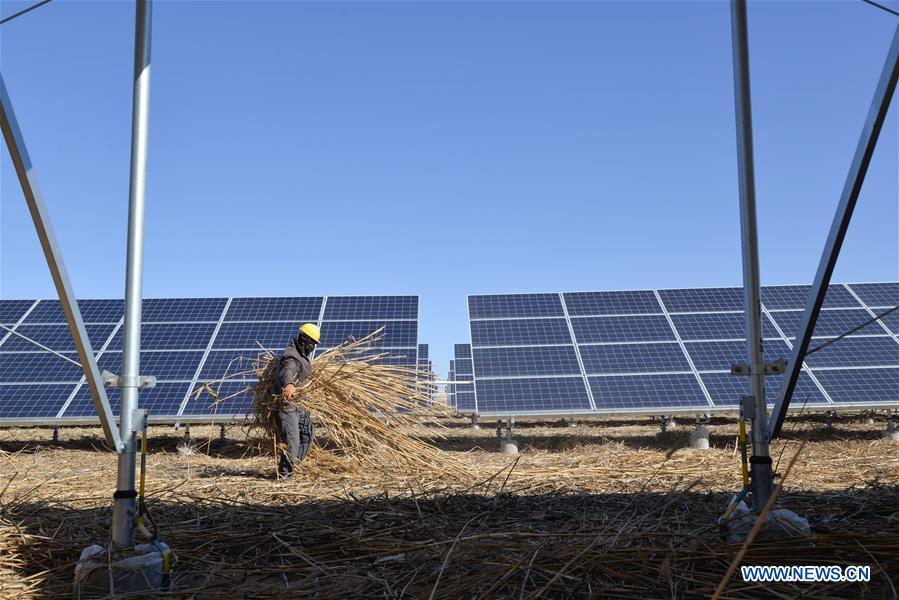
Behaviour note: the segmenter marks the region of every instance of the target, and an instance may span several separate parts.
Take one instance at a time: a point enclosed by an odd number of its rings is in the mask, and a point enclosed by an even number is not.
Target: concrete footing
[[[709,437],[710,433],[707,427],[700,425],[690,435],[690,442],[691,448],[698,449],[709,449]]]
[[[884,438],[895,443],[899,443],[899,430],[895,427],[893,419],[892,410],[888,414],[887,425],[887,429],[883,433]]]
[[[480,429],[480,425],[478,424],[477,417],[473,414],[470,418],[471,426],[470,424],[471,429],[478,430]]]
[[[677,430],[678,425],[674,417],[663,417],[661,421],[661,432],[666,433],[673,432]]]

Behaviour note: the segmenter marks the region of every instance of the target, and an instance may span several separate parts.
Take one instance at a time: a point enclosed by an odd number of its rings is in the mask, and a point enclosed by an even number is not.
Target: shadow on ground
[[[150,500],[149,507],[160,527],[160,537],[175,549],[179,559],[171,597],[212,598],[316,597],[321,598],[511,598],[526,597],[575,598],[604,597],[629,598],[708,597],[722,579],[738,548],[722,543],[715,521],[728,496],[673,488],[669,493],[496,495],[427,493],[404,497],[383,496],[355,501],[317,500],[269,504],[251,500],[252,485],[236,497],[195,496],[178,490],[163,500]],[[810,518],[814,534],[812,543],[790,540],[753,544],[742,564],[872,565],[871,583],[854,583],[749,585],[737,575],[727,589],[729,598],[794,597],[889,597],[899,576],[899,533],[891,522],[899,496],[896,486],[833,494],[793,493],[783,499],[784,504]],[[72,568],[82,547],[106,539],[110,509],[75,509],[59,503],[27,501],[3,506],[0,517],[33,537],[27,547],[19,546],[26,559],[25,574],[45,573],[39,588],[44,598],[72,597]],[[278,488],[290,494],[289,484],[279,484]]]

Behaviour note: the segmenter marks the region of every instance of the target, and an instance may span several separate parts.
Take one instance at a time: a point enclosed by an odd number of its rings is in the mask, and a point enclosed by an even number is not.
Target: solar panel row
[[[475,389],[458,410],[484,415],[657,412],[661,409],[705,412],[735,408],[741,396],[749,394],[749,379],[730,374],[730,365],[745,362],[745,318],[742,288],[700,288],[684,289],[469,296],[472,355],[471,372],[463,362],[461,373],[473,376]],[[829,288],[794,398],[794,406],[881,406],[899,403],[899,318],[890,315],[881,322],[865,324],[882,311],[899,305],[899,282],[833,285]],[[763,332],[766,361],[789,358],[801,321],[810,286],[767,286],[762,289]],[[766,386],[772,401],[780,383],[780,377],[768,377]],[[460,351],[456,348],[456,378],[460,379]],[[855,329],[849,336],[828,344],[835,337]]]
[[[155,420],[183,420],[193,418],[242,418],[252,406],[249,394],[236,394],[254,378],[252,361],[263,348],[279,352],[304,322],[316,322],[322,327],[321,351],[349,340],[361,338],[383,327],[380,346],[385,354],[384,363],[418,365],[418,298],[414,296],[374,297],[359,296],[329,297],[146,299],[143,304],[141,372],[158,378],[156,387],[141,391],[140,407],[148,409]],[[63,422],[96,419],[93,401],[84,380],[68,327],[58,301],[1,300],[0,321],[14,332],[0,334],[0,423]],[[79,304],[100,368],[117,373],[121,365],[123,300],[80,300]],[[236,374],[245,380],[218,385],[218,401],[208,394],[193,394],[200,384]],[[110,388],[108,395],[113,411],[118,412],[119,390]],[[48,352],[22,336],[67,356],[72,362]]]

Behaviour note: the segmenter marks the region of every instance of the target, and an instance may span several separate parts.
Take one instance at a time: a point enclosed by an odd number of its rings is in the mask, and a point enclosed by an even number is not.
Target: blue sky
[[[220,295],[421,294],[421,341],[430,343],[436,369],[445,370],[453,343],[467,340],[466,293],[480,293],[739,285],[741,277],[729,13],[726,2],[420,2],[158,2],[155,6],[144,293],[147,297]],[[749,11],[762,277],[765,283],[799,283],[811,280],[897,18],[856,0],[835,2],[752,2]],[[0,28],[0,66],[15,105],[79,297],[122,297],[127,206],[134,4],[58,0]],[[895,280],[899,276],[897,111],[894,105],[872,165],[835,277],[841,281]],[[5,149],[0,181],[0,298],[53,297],[54,290]],[[32,2],[2,1],[0,12],[5,17]]]

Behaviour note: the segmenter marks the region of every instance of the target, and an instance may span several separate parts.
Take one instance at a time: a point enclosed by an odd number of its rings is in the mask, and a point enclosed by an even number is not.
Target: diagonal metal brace
[[[779,390],[768,429],[768,438],[774,438],[779,434],[804,362],[821,307],[859,196],[899,78],[899,28],[897,26],[855,152],[825,246],[823,250],[812,288],[807,300],[802,320],[788,365],[787,373]]]
[[[0,74],[0,126],[7,146],[59,297],[89,387],[108,444],[118,452],[122,450],[121,441],[103,384],[100,373],[64,263],[63,258],[38,183],[37,178],[3,79]]]

